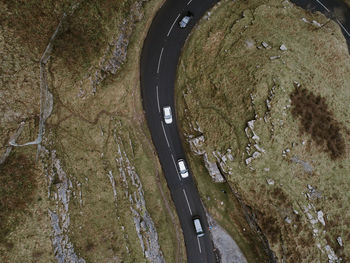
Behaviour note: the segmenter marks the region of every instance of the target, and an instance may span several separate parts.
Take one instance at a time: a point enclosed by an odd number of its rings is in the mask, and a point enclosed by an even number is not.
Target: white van
[[[189,175],[188,170],[186,166],[185,161],[183,159],[179,159],[178,162],[178,166],[180,174],[182,178],[187,178]]]
[[[198,237],[200,237],[204,236],[204,231],[202,227],[201,220],[200,222],[200,217],[198,216],[193,216],[193,218],[192,218],[195,230],[196,233]]]

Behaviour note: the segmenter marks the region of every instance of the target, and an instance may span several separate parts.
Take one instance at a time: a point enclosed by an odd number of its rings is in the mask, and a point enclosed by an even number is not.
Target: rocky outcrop
[[[165,262],[158,241],[158,234],[155,228],[152,218],[147,210],[143,191],[142,184],[134,166],[131,163],[124,149],[124,145],[122,139],[118,136],[116,128],[114,131],[114,140],[117,145],[118,151],[118,157],[115,159],[119,168],[119,175],[122,179],[124,192],[129,201],[130,207],[129,207],[132,214],[136,232],[139,239],[140,245],[145,257],[151,262],[160,263]],[[108,176],[109,177],[116,197],[117,194],[113,185],[115,179],[111,171]]]
[[[265,153],[265,150],[258,144],[260,140],[260,137],[255,133],[254,128],[254,122],[257,120],[252,120],[248,121],[247,126],[245,129],[245,133],[247,137],[250,142],[247,146],[246,149],[246,153],[250,156],[244,160],[247,166],[250,166],[250,165],[254,159],[256,159],[260,157],[262,153]],[[254,168],[250,167],[250,170]]]
[[[47,210],[51,219],[51,223],[53,231],[52,234],[52,243],[54,250],[55,257],[59,263],[64,263],[68,262],[77,263],[85,263],[84,259],[77,256],[74,250],[74,246],[70,241],[68,236],[70,221],[69,208],[69,204],[71,196],[72,183],[62,167],[60,161],[56,156],[56,151],[45,151],[45,154],[49,156],[50,160],[50,166],[46,170],[46,176],[48,179],[48,196],[55,201],[56,204],[54,210]],[[50,188],[56,188],[56,191],[52,192]]]
[[[208,156],[207,153],[204,153],[203,156],[204,163],[206,168],[207,169],[209,174],[215,183],[216,182],[224,182],[225,180],[218,167],[216,163],[217,162],[211,162],[208,160]]]
[[[203,156],[203,160],[206,168],[213,181],[218,183],[225,182],[225,178],[224,173],[228,174],[232,174],[232,168],[225,164],[228,161],[233,161],[234,157],[232,156],[231,149],[227,149],[225,154],[223,154],[219,151],[214,151],[211,153],[207,153],[205,150],[205,138],[203,133],[197,122],[195,122],[195,125],[192,125],[194,132],[199,132],[202,134],[196,137],[192,135],[187,135],[189,145],[191,149],[194,154]],[[211,161],[210,159],[214,159],[216,161]]]
[[[110,74],[115,75],[125,62],[127,58],[127,51],[129,43],[129,40],[131,36],[135,22],[139,21],[143,16],[142,9],[142,5],[145,0],[141,0],[135,2],[131,8],[131,12],[127,19],[124,20],[121,26],[119,35],[110,41],[109,45],[104,54],[99,64],[99,69],[90,77],[90,81],[92,85],[92,92],[95,93],[98,85]]]
[[[210,231],[215,249],[216,249],[219,255],[221,263],[246,263],[247,261],[240,249],[236,243],[232,238],[214,219],[207,213],[207,217]]]
[[[316,210],[314,205],[312,204],[308,204],[308,205],[303,207],[304,212],[310,224],[313,231],[313,236],[316,241],[316,245],[321,252],[327,254],[328,260],[329,263],[338,263],[342,262],[342,258],[337,256],[335,252],[331,246],[329,245],[327,240],[325,236],[326,236],[326,230],[323,229],[326,225],[326,223],[324,217],[325,216],[322,210]],[[341,237],[337,237],[337,241],[341,240]]]

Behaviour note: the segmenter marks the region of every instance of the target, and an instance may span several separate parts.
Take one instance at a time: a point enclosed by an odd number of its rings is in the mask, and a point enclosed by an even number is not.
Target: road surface
[[[215,257],[213,251],[213,246],[208,234],[208,224],[199,195],[191,174],[188,178],[182,179],[179,175],[177,165],[177,159],[186,159],[177,128],[174,103],[174,86],[176,75],[176,70],[181,50],[188,35],[193,27],[204,14],[208,10],[218,1],[214,0],[167,0],[154,18],[144,43],[141,58],[141,70],[140,74],[141,82],[141,90],[144,110],[153,141],[155,146],[176,208],[183,232],[187,252],[188,262],[193,263],[215,262]],[[329,17],[337,6],[343,8],[347,21],[336,20],[342,28],[343,33],[349,44],[350,40],[349,30],[350,26],[350,11],[341,1],[335,0],[314,0],[295,0],[294,3],[310,10],[316,10],[326,13]],[[200,215],[206,234],[206,236],[198,238],[195,233],[192,221],[192,215]],[[165,124],[161,111],[164,106],[171,106],[173,114],[173,124]],[[181,29],[178,24],[181,18],[188,10],[195,15],[185,29]]]

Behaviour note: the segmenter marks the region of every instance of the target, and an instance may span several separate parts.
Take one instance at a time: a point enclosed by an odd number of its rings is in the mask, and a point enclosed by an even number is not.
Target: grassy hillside
[[[199,147],[200,151],[207,153],[209,161],[216,162],[236,197],[240,197],[251,209],[279,262],[306,262],[325,261],[330,258],[335,262],[341,258],[345,261],[349,260],[350,250],[347,244],[350,240],[349,224],[350,216],[348,191],[350,166],[349,146],[350,136],[349,108],[350,92],[350,60],[345,40],[338,25],[319,13],[311,14],[286,1],[270,0],[248,1],[222,1],[200,23],[187,41],[179,64],[176,91],[177,114],[184,136],[189,140],[204,135],[204,141]],[[203,172],[195,174],[203,197],[210,196],[211,189],[218,189],[222,184],[208,184],[209,176]],[[247,236],[239,224],[224,224],[238,240],[247,240]],[[228,217],[227,210],[221,211],[217,209],[218,203],[206,202],[220,217]],[[192,167],[203,166],[203,161],[189,153]],[[243,253],[250,254],[249,249],[243,246]]]
[[[40,59],[58,25],[62,21],[62,27],[53,42],[53,50],[45,69],[49,91],[53,98],[53,109],[50,117],[47,121],[39,161],[35,162],[36,146],[16,147],[0,167],[1,229],[0,262],[56,262],[58,257],[69,261],[72,256],[90,262],[134,262],[155,261],[161,254],[167,262],[176,262],[185,257],[183,240],[173,205],[157,159],[149,139],[140,101],[138,68],[141,47],[148,28],[156,11],[162,4],[161,0],[147,1],[126,0],[122,1],[32,1],[0,1],[0,51],[2,58],[0,69],[0,81],[1,157],[9,147],[9,142],[17,130],[22,131],[15,142],[24,143],[35,139],[38,131],[40,104]]]

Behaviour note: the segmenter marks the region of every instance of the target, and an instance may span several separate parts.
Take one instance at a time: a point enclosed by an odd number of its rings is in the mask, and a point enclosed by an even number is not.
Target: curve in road
[[[341,0],[291,0],[291,2],[309,11],[314,12],[318,11],[322,13],[333,20],[339,25],[344,36],[347,42],[348,50],[350,54],[350,7]],[[341,10],[341,17],[337,16],[337,12],[339,15],[339,10]]]
[[[188,262],[215,262],[215,256],[213,252],[213,246],[207,231],[208,225],[205,213],[195,184],[191,176],[184,179],[179,176],[178,168],[176,163],[178,159],[186,159],[177,128],[177,124],[175,114],[173,114],[173,123],[165,124],[161,111],[164,106],[170,106],[175,113],[174,100],[174,87],[177,66],[181,50],[189,33],[195,24],[203,15],[209,9],[218,1],[214,0],[167,0],[158,12],[151,25],[143,47],[140,65],[141,92],[144,110],[153,141],[155,146],[179,217],[185,240]],[[293,0],[291,1],[302,7],[313,11],[317,10],[330,15],[337,6],[341,6],[350,18],[349,8],[338,0],[323,0],[325,4],[317,0]],[[194,230],[192,218],[195,214],[200,216],[207,235],[198,238]],[[188,10],[195,16],[184,30],[177,25],[181,18]],[[341,26],[343,33],[349,44],[350,40],[349,30],[350,26],[350,20],[340,21],[333,16],[334,20]]]
[[[196,186],[191,175],[184,179],[179,176],[177,164],[177,159],[186,159],[177,128],[174,103],[174,86],[177,66],[181,50],[188,35],[195,24],[209,8],[210,8],[217,2],[212,0],[167,0],[156,15],[151,25],[147,36],[144,42],[141,58],[141,90],[144,108],[149,128],[151,132],[153,142],[155,146],[176,208],[183,232],[186,247],[188,262],[215,262],[212,242],[207,232],[208,226],[206,217]],[[193,215],[199,215],[206,233],[203,237],[197,237],[194,230],[192,219]],[[165,124],[161,111],[166,104],[170,106],[173,112],[173,122],[170,124]],[[178,24],[181,18],[188,11],[194,14],[192,19],[186,28],[180,28]]]

